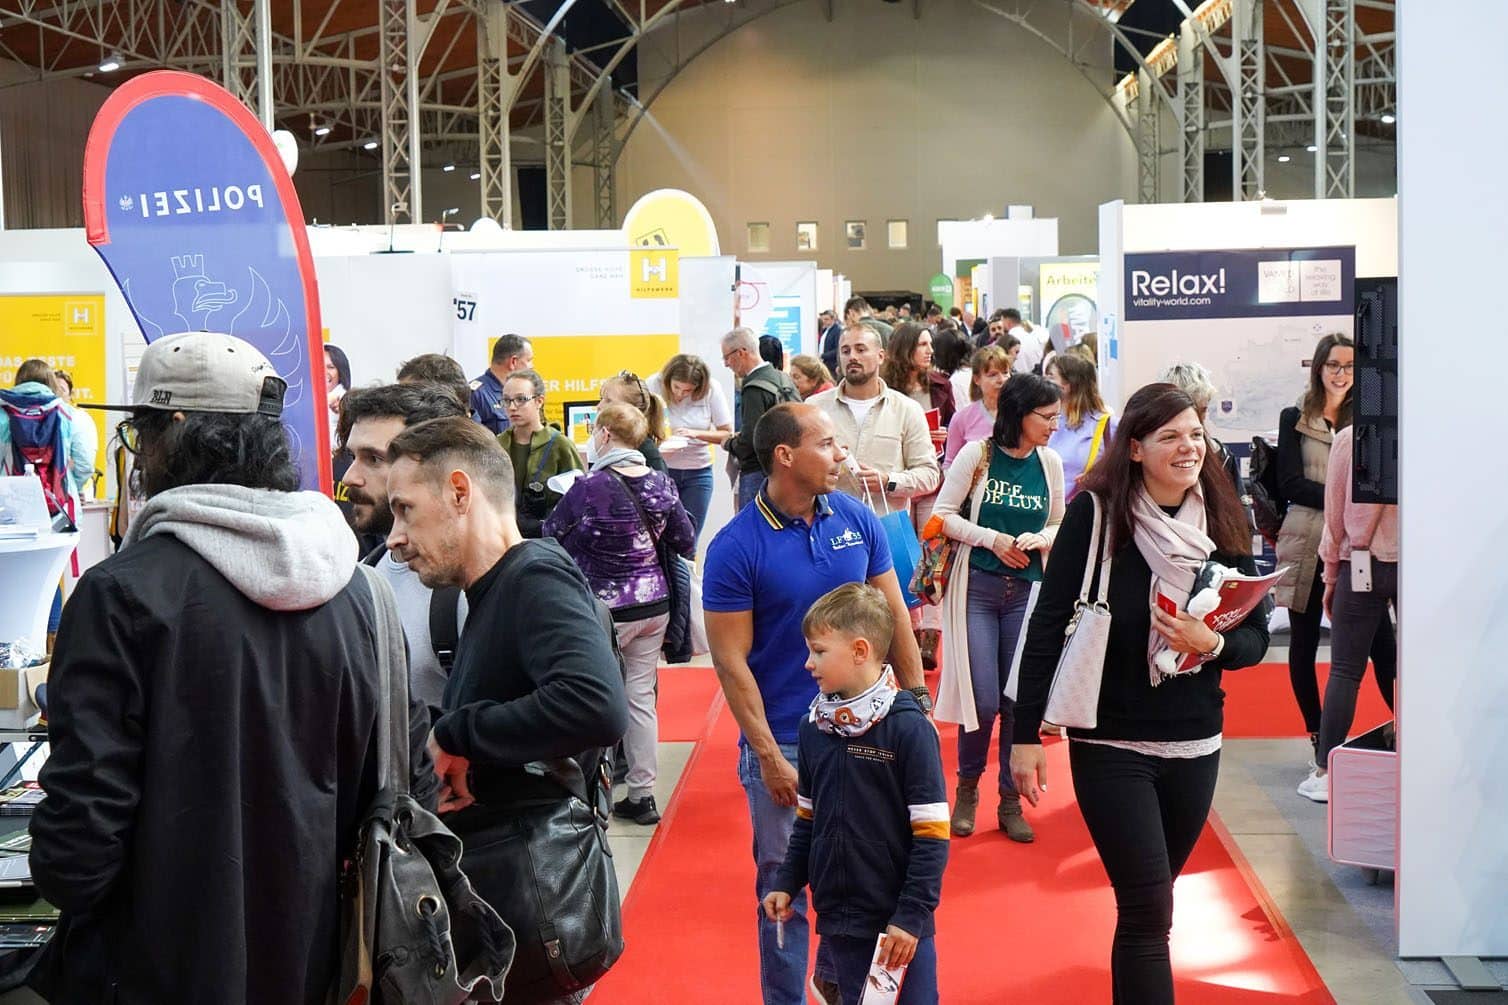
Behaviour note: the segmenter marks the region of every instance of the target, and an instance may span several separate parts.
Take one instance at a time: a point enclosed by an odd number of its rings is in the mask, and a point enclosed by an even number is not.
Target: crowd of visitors
[[[1227,632],[1148,602],[1156,589],[1185,596],[1206,561],[1255,572],[1239,459],[1205,429],[1218,388],[1198,363],[1178,362],[1113,413],[1102,399],[1093,333],[1059,349],[1015,310],[879,315],[858,296],[820,318],[816,355],[791,355],[745,327],[721,337],[721,363],[738,383],[734,404],[706,359],[678,353],[647,379],[627,370],[604,377],[585,445],[558,428],[528,339],[505,333],[476,379],[439,353],[406,360],[393,383],[353,387],[346,353],[326,346],[326,391],[342,508],[297,485],[280,417],[285,386],[255,349],[225,335],[175,335],[149,345],[114,446],[133,457],[146,500],[117,554],[86,573],[57,626],[51,742],[31,850],[38,888],[64,915],[34,980],[58,1001],[151,1000],[323,1001],[337,968],[339,870],[293,849],[315,845],[348,857],[376,788],[377,610],[391,599],[407,645],[411,790],[465,843],[460,868],[518,937],[506,1002],[580,1002],[622,948],[604,820],[657,824],[658,672],[684,586],[676,573],[704,547],[697,618],[740,735],[737,769],[753,831],[755,933],[766,1005],[856,1001],[879,937],[885,963],[910,967],[900,1002],[937,1002],[935,924],[949,839],[974,836],[992,743],[998,747],[996,826],[1012,842],[1036,840],[1029,816],[1048,780],[1041,742],[1049,696],[1081,598],[1097,590],[1110,614],[1096,724],[1065,729],[1078,804],[1117,898],[1111,969],[1116,1003],[1171,1003],[1172,887],[1209,815],[1223,733],[1221,674],[1260,662],[1268,646],[1268,602]],[[1327,755],[1347,738],[1368,656],[1389,705],[1396,676],[1397,513],[1351,499],[1353,344],[1330,334],[1319,340],[1302,397],[1278,417],[1276,459],[1283,507],[1276,602],[1289,609],[1292,692],[1315,755],[1298,793],[1328,799]],[[92,421],[70,405],[71,377],[33,359],[1,395],[0,473],[19,473],[44,441],[49,499],[64,509],[89,495],[99,448]],[[896,523],[952,549],[951,572],[938,604],[908,604],[914,558],[893,552]],[[583,867],[555,896],[524,897],[517,847],[546,835]],[[956,788],[950,809],[931,704],[937,721],[958,724]],[[735,513],[722,527],[710,526],[720,447],[734,483]],[[1323,613],[1332,616],[1332,669],[1322,703],[1314,669]],[[181,957],[150,931],[192,925],[205,952]],[[1160,647],[1197,658],[1193,671],[1164,680],[1151,656]],[[614,756],[626,764],[624,795],[612,802]],[[821,942],[808,975],[811,907]],[[257,644],[225,646],[230,622]],[[853,760],[858,738],[877,768]],[[186,740],[172,721],[201,723]]]

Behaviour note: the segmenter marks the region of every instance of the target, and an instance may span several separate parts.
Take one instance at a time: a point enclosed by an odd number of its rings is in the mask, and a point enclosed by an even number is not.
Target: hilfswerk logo
[[[848,528],[841,534],[830,539],[830,547],[835,551],[864,545],[863,536],[857,531],[852,528]]]
[[[140,193],[135,202],[142,218],[148,218],[242,211],[250,204],[259,209],[264,208],[263,188],[259,184],[182,188]],[[134,207],[131,196],[123,196],[118,203],[121,209],[128,212]]]
[[[1155,273],[1145,270],[1131,270],[1129,295],[1133,304],[1138,307],[1149,308],[1211,305],[1216,296],[1224,296],[1227,292],[1226,268],[1222,268],[1210,273],[1184,272],[1174,269],[1167,273]]]

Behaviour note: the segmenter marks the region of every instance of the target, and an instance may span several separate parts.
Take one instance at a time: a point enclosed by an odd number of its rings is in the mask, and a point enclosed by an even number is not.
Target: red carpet
[[[692,742],[702,739],[707,733],[713,698],[721,694],[715,671],[710,667],[680,666],[660,666],[659,671],[659,686],[657,708],[659,724],[659,738],[661,742]]]
[[[1306,735],[1290,683],[1287,664],[1264,664],[1222,675],[1222,686],[1226,692],[1224,735],[1230,738],[1274,738]],[[1370,666],[1359,691],[1356,716],[1350,735],[1355,736],[1392,718],[1380,695]],[[1319,690],[1322,700],[1329,672],[1329,664],[1321,662],[1318,666]]]
[[[1109,1001],[1108,952],[1114,921],[1113,897],[1073,802],[1064,744],[1050,743],[1051,795],[1031,816],[1039,841],[1029,846],[1009,844],[993,826],[994,799],[985,799],[979,833],[954,843],[938,917],[942,1001],[951,1005],[1009,1002]],[[719,697],[716,716],[697,747],[651,844],[625,904],[626,954],[592,996],[603,1005],[675,1005],[701,1001],[758,1002],[751,834],[744,797],[736,777],[736,724]],[[1294,938],[1212,820],[1178,886],[1173,952],[1179,1002],[1187,1003],[1328,1003],[1333,1001]],[[953,729],[946,728],[943,744],[945,767],[951,779],[956,762]]]

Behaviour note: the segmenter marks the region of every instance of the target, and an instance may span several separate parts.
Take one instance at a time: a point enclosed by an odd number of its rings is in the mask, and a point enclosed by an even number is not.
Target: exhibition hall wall
[[[1508,206],[1503,197],[1502,167],[1508,144],[1501,130],[1480,130],[1481,99],[1499,88],[1496,51],[1508,29],[1508,4],[1472,3],[1470,32],[1423,4],[1399,4],[1399,51],[1400,331],[1400,645],[1400,866],[1398,874],[1399,950],[1403,956],[1469,955],[1508,957],[1508,807],[1501,768],[1508,759],[1508,680],[1502,658],[1508,647],[1508,580],[1501,543],[1508,535],[1503,468],[1489,459],[1503,419],[1502,394],[1496,367],[1502,353],[1502,331],[1493,320],[1453,323],[1448,308],[1476,295],[1491,298],[1503,288],[1503,263],[1508,260]],[[1461,155],[1467,137],[1472,154]]]
[[[1031,34],[969,0],[927,0],[917,21],[911,4],[837,3],[830,23],[821,2],[794,2],[743,27],[695,59],[650,107],[619,159],[619,203],[666,184],[697,193],[713,214],[725,249],[745,260],[811,258],[850,277],[856,290],[918,289],[938,266],[937,221],[1003,214],[1007,203],[1032,204],[1038,216],[1060,219],[1059,252],[1090,253],[1096,249],[1096,205],[1136,192],[1135,151],[1113,112],[1082,74]],[[640,91],[649,92],[664,75],[667,44],[652,35],[639,52]],[[770,224],[769,253],[750,252],[746,232],[750,221]],[[887,220],[907,220],[907,249],[887,249]],[[866,249],[846,250],[845,223],[866,222]],[[797,247],[796,223],[818,223],[816,249]],[[1110,60],[1109,45],[1084,48],[1088,58]],[[1032,18],[1059,16],[1057,4],[1037,5]],[[682,47],[697,44],[689,33]]]
[[[80,80],[28,81],[36,71],[10,61],[0,60],[0,228],[72,227],[84,225],[81,198],[83,149],[93,118],[110,92],[104,87]]]

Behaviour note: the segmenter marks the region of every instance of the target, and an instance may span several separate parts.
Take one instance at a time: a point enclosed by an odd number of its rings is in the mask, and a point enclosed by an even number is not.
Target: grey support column
[[[417,137],[418,124],[413,103],[413,70],[410,59],[410,39],[414,21],[414,0],[379,0],[379,7],[382,180],[384,220],[388,224],[417,222],[420,218]]]
[[[545,49],[544,132],[548,228],[552,230],[570,229],[572,222],[571,175],[572,158],[569,140],[568,124],[571,93],[569,66],[563,43],[557,38],[552,38]]]

